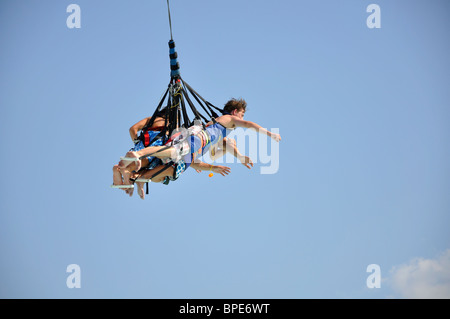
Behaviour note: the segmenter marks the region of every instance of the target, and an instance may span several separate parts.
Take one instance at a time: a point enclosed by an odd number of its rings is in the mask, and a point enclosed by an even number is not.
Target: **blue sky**
[[[253,1],[171,1],[173,31],[183,78],[210,102],[220,107],[231,97],[244,97],[248,103],[247,119],[280,131],[279,166],[277,174],[262,174],[258,158],[252,171],[235,162],[228,177],[206,175],[190,170],[169,186],[153,184],[145,201],[110,188],[112,178],[111,168],[131,146],[128,128],[153,112],[169,81],[168,41],[170,37],[166,1],[19,1],[5,0],[0,3],[0,123],[3,167],[0,197],[0,297],[5,298],[398,298],[421,297],[420,292],[439,297],[450,297],[449,258],[450,192],[450,90],[448,1],[429,1]],[[68,29],[66,7],[73,2],[81,7],[81,29]],[[373,2],[381,7],[381,29],[368,29],[366,7]],[[381,288],[368,289],[366,267],[372,263],[381,266]],[[66,266],[77,263],[81,270],[81,288],[68,289]],[[404,293],[418,290],[418,296]]]

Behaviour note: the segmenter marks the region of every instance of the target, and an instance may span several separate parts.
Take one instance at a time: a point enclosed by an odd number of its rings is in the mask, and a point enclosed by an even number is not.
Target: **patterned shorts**
[[[168,185],[169,183],[169,181],[173,181],[177,180],[182,173],[186,170],[186,165],[184,161],[180,161],[176,163],[176,170],[172,176],[166,176],[163,182],[163,184]]]
[[[161,160],[152,156],[148,156],[147,158],[150,164],[150,165],[145,168],[151,169],[155,168],[157,166],[162,164]],[[145,148],[143,141],[139,141],[139,142],[135,144],[135,146],[129,151],[137,151],[141,150]],[[161,132],[157,131],[149,131],[148,133],[150,137],[150,140],[152,140]],[[149,146],[161,146],[163,145],[162,140],[160,137]]]
[[[174,176],[174,180],[178,179],[178,178],[186,169],[186,165],[184,161],[179,161],[177,164],[176,170]]]

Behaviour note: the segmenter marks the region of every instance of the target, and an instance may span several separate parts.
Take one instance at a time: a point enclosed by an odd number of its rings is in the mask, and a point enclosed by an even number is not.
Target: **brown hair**
[[[241,111],[242,109],[245,113],[247,105],[247,104],[245,100],[241,98],[239,99],[232,98],[226,103],[224,107],[224,111],[230,113],[235,110]]]

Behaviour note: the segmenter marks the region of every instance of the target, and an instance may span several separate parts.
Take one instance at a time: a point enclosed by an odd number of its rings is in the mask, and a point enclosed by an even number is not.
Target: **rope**
[[[171,40],[173,40],[172,32],[171,17],[170,13],[169,0],[167,0],[168,13],[169,21],[170,32]]]

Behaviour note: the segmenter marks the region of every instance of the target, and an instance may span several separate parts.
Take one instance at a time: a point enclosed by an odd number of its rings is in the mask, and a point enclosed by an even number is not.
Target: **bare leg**
[[[123,182],[124,185],[131,185],[130,178],[131,176],[132,178],[132,173],[126,169],[121,169],[121,172],[123,176],[124,181]],[[131,197],[133,194],[134,189],[132,188],[128,188],[130,189],[126,189],[126,193]]]
[[[130,177],[132,177],[130,172],[134,171],[136,167],[136,163],[133,163],[126,168],[128,169],[122,169],[117,165],[113,166],[113,185],[124,185],[123,171],[124,172],[126,172],[127,178],[127,183],[124,184],[126,185],[130,185],[129,180]],[[123,190],[132,197],[133,189],[130,189],[126,188],[128,189],[123,189]],[[142,160],[142,165],[147,166],[149,163],[147,158],[146,158]]]
[[[173,147],[160,151],[162,149],[166,147],[167,146],[151,146],[136,152],[132,151],[127,153],[125,157],[130,158],[140,158],[140,157],[148,155],[149,156],[153,156],[157,157],[161,159],[168,158],[172,157],[173,153],[175,150]],[[128,160],[122,159],[119,163],[119,167],[124,168],[128,166],[132,163],[136,163],[136,169],[141,169],[139,168],[143,165],[138,161]],[[154,152],[159,152],[157,153],[153,155]]]
[[[153,182],[158,183],[162,182],[165,178],[167,176],[173,176],[174,172],[174,168],[170,167],[150,180]],[[159,172],[164,166],[160,165],[155,168],[144,173],[140,178],[144,179],[148,179],[152,177],[155,173]],[[145,198],[144,187],[145,182],[136,182],[136,185],[139,196],[143,199]]]
[[[144,182],[136,182],[135,184],[137,188],[138,194],[143,201],[145,197],[145,196],[143,188],[144,184]]]
[[[114,165],[116,166],[113,166],[113,184],[116,185],[123,185],[122,175],[120,171],[120,169],[118,165]]]
[[[136,163],[137,162],[130,162],[132,163],[127,166],[126,167],[126,171],[127,170],[131,172],[139,170],[138,169]],[[146,167],[149,163],[148,159],[146,158],[145,158],[141,160],[141,167]],[[120,162],[119,165],[117,165],[121,170],[125,169],[125,168],[121,167],[120,166]]]
[[[130,185],[130,183],[124,183],[123,178],[124,172],[120,169],[118,165],[115,165],[113,168],[113,185]],[[133,190],[132,188],[127,188],[122,190],[126,191],[125,192],[131,196],[132,196]],[[125,176],[129,176],[129,172],[128,174]]]
[[[174,170],[174,168],[173,167],[169,167],[169,168],[160,173],[150,181],[155,182],[157,183],[163,181],[165,177],[169,176],[173,176]],[[160,165],[155,168],[151,170],[146,171],[141,177],[141,178],[146,179],[150,179],[151,177],[165,167],[163,166],[165,165]]]

